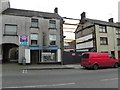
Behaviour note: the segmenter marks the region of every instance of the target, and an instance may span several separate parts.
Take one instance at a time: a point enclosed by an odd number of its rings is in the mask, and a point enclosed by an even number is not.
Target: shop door
[[[31,50],[31,63],[33,64],[37,64],[39,61],[39,50]]]

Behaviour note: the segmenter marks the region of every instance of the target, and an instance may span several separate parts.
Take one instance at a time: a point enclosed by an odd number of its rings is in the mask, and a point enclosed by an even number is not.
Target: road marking
[[[35,88],[44,87],[48,87],[53,86],[51,87],[57,86],[61,86],[70,85],[74,85],[76,83],[63,83],[61,84],[57,84],[45,85],[40,85],[28,86],[20,86],[16,87],[18,86],[14,87],[2,87],[5,88]]]
[[[113,78],[109,79],[103,79],[99,81],[107,81],[114,80],[118,80],[118,78]]]
[[[22,72],[23,74],[27,74],[27,72],[28,74],[27,69],[23,69]]]

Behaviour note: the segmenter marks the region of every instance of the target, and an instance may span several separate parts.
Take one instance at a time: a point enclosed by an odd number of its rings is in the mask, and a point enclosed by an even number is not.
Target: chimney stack
[[[113,18],[110,18],[108,21],[113,23],[113,21],[114,23]]]
[[[84,11],[81,15],[81,21],[80,19],[81,24],[83,24],[87,21],[85,20],[86,18],[86,13]]]
[[[84,11],[81,15],[81,20],[85,19],[86,17],[86,13]]]
[[[54,13],[58,14],[58,9],[57,6],[54,10]]]

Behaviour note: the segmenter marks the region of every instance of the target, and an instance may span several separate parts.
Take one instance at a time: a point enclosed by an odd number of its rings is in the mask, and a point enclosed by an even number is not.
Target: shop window
[[[17,25],[15,25],[5,24],[5,29],[4,34],[7,35],[17,35]]]
[[[107,37],[100,37],[100,44],[103,45],[108,45],[108,42]]]
[[[99,26],[99,32],[102,33],[107,33],[107,31],[106,26]]]
[[[33,19],[32,17],[31,22],[31,27],[36,28],[38,28],[38,19]]]
[[[48,51],[44,52],[46,51],[42,52],[42,62],[55,62],[56,60],[56,50],[50,50],[52,51]]]

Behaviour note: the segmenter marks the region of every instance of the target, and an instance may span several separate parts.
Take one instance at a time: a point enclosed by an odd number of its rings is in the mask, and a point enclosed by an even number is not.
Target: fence
[[[77,52],[64,52],[63,55],[63,64],[74,64],[81,63],[81,54],[83,53]]]

